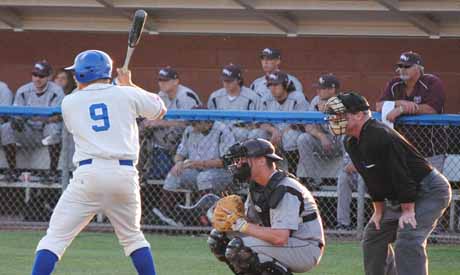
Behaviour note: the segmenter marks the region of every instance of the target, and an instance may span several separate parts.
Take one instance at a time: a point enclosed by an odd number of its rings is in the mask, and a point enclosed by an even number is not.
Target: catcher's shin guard
[[[228,238],[225,234],[225,233],[219,231],[215,229],[213,229],[210,233],[207,240],[207,243],[211,251],[215,256],[218,260],[226,262],[225,253],[226,247],[230,240]]]
[[[253,252],[251,248],[244,246],[242,239],[238,237],[236,237],[229,242],[225,251],[225,257],[235,274],[260,274],[258,269],[259,265],[259,260],[257,254]]]

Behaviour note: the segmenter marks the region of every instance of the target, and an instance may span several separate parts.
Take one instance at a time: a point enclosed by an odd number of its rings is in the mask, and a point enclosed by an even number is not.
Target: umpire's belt
[[[307,215],[301,217],[303,222],[306,223],[304,222],[309,222],[314,220],[317,219],[317,214],[318,213],[315,212],[311,213]]]
[[[129,166],[133,166],[133,160],[118,160],[119,164],[120,165]],[[80,166],[84,165],[88,165],[92,164],[93,160],[94,159],[84,159],[86,160],[79,161],[78,164]]]

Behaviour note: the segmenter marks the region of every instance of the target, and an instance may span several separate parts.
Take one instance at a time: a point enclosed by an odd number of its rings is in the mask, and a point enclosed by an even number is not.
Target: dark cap
[[[288,83],[289,81],[288,75],[284,72],[278,70],[271,73],[267,76],[267,86],[279,84]]]
[[[166,81],[179,78],[177,71],[170,67],[164,67],[166,68],[161,68],[158,73],[158,80],[162,80]]]
[[[330,73],[329,74],[325,74],[320,76],[318,80],[318,83],[315,83],[313,86],[317,88],[324,89],[328,89],[332,88],[339,89],[340,87],[340,83],[337,77],[334,75]]]
[[[410,51],[409,52],[405,52],[401,54],[398,63],[397,61],[397,65],[404,65],[411,66],[415,64],[424,66],[423,65],[423,64],[421,56],[417,53]]]
[[[261,53],[260,56],[260,58],[275,59],[280,59],[281,57],[281,52],[279,49],[269,48],[264,48]]]
[[[223,80],[231,80],[229,81],[237,80],[241,80],[242,78],[242,74],[241,69],[238,65],[230,64],[223,67],[221,75],[222,79]]]
[[[254,138],[256,139],[250,139],[242,143],[242,147],[244,147],[246,152],[246,157],[261,157],[263,156],[273,160],[276,161],[282,160],[283,158],[279,156],[275,153],[275,148],[272,143],[267,140],[259,138]]]
[[[346,112],[355,113],[353,112],[365,111],[370,109],[370,106],[366,98],[355,92],[345,92],[347,93],[342,93],[337,96],[340,100],[346,109]]]
[[[45,76],[43,77],[49,76],[51,75],[52,69],[51,65],[45,60],[43,60],[35,63],[32,70],[32,74],[35,74],[39,76]]]
[[[208,110],[208,107],[205,105],[204,105],[200,104],[202,105],[196,105],[191,108],[193,110]]]

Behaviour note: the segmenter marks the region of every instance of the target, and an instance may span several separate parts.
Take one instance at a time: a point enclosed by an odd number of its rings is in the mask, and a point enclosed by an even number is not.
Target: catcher
[[[269,141],[262,139],[252,139],[231,146],[223,159],[236,179],[250,181],[249,193],[245,206],[239,196],[233,195],[222,198],[216,204],[213,217],[213,229],[208,238],[208,245],[215,256],[221,261],[225,262],[236,275],[289,275],[293,272],[299,273],[308,271],[318,264],[321,258],[325,241],[321,220],[316,203],[310,192],[292,176],[276,168],[276,162],[283,159],[275,154],[275,148]]]

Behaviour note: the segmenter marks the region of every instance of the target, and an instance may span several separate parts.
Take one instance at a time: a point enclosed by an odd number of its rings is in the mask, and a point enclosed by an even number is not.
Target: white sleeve
[[[133,91],[128,91],[135,94],[135,101],[137,113],[138,115],[149,119],[153,119],[157,118],[160,114],[162,109],[166,108],[163,101],[157,94],[148,92],[139,88],[133,88]]]
[[[71,130],[70,125],[68,119],[68,110],[69,106],[67,103],[68,99],[69,99],[68,97],[64,97],[64,98],[62,101],[61,108],[61,112],[64,124],[67,129],[69,133],[73,133],[72,128]]]

